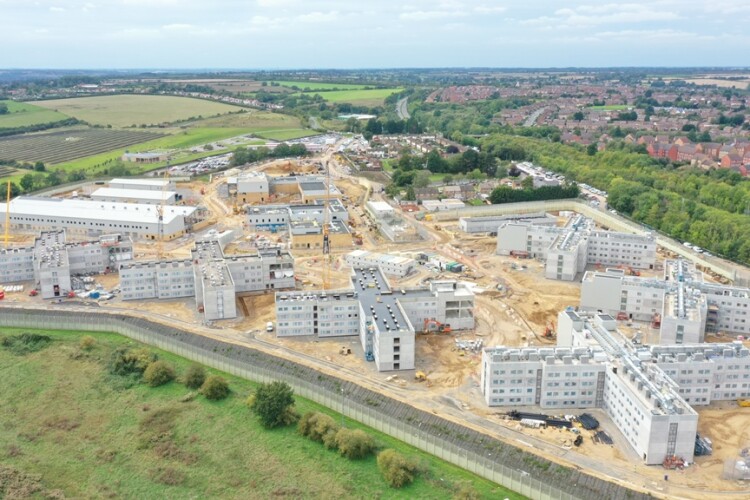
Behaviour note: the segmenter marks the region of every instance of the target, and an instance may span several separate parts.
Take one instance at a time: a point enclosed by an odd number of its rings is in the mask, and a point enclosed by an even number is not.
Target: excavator
[[[555,339],[556,337],[556,326],[554,322],[554,321],[548,324],[545,328],[543,335],[544,338],[549,339]]]
[[[440,333],[450,333],[452,330],[450,324],[444,324],[434,319],[425,319],[424,324],[423,333],[437,332]]]

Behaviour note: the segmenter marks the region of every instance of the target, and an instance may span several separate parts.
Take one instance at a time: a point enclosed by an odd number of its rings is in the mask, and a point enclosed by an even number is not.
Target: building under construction
[[[582,310],[603,312],[622,319],[652,322],[652,326],[660,328],[660,344],[686,344],[704,342],[705,334],[719,332],[745,336],[750,335],[750,321],[747,316],[750,305],[750,289],[746,288],[705,282],[702,273],[695,268],[694,264],[684,260],[666,260],[662,279],[628,276],[619,269],[609,269],[604,272],[586,272],[582,284],[580,306]]]
[[[237,317],[236,293],[295,288],[294,259],[289,252],[278,247],[259,249],[256,254],[240,255],[225,255],[223,239],[219,238],[196,242],[191,252],[191,259],[123,263],[120,269],[122,300],[164,299],[195,296],[196,308],[205,314],[205,320],[228,319]]]
[[[35,283],[42,298],[65,297],[71,290],[71,276],[92,273],[99,274],[109,272],[116,272],[121,264],[131,261],[133,257],[133,245],[130,239],[117,234],[102,236],[98,240],[72,243],[66,241],[66,234],[64,230],[42,232],[35,240],[33,246],[0,249],[0,284],[29,281]]]
[[[375,362],[378,371],[407,370],[414,368],[414,339],[416,332],[470,329],[474,327],[474,295],[468,287],[454,281],[433,281],[429,287],[393,290],[379,267],[355,268],[351,277],[351,288],[341,290],[280,292],[276,294],[277,335],[281,337],[300,336],[312,336],[320,338],[359,336],[367,360]]]

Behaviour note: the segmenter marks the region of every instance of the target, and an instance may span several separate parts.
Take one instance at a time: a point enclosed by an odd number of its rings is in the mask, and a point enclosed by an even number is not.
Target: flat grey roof
[[[377,267],[367,269],[355,269],[352,278],[352,283],[355,290],[358,294],[361,306],[366,316],[373,316],[381,333],[391,331],[396,334],[399,329],[408,329],[408,321],[401,311],[398,301],[399,294],[394,294],[390,288],[387,280]]]
[[[308,182],[300,182],[299,184],[301,191],[321,191],[325,192],[326,188],[325,183],[317,181],[310,181]]]

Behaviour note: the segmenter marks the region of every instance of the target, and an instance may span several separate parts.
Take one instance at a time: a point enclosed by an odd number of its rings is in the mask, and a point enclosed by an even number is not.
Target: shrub
[[[416,469],[416,465],[394,449],[386,449],[379,454],[377,458],[378,467],[385,481],[393,488],[399,488],[411,483],[414,479]]]
[[[11,352],[16,355],[24,355],[42,350],[50,344],[52,340],[49,336],[29,333],[23,333],[19,335],[9,336],[2,339],[2,346]]]
[[[157,387],[165,384],[175,379],[175,372],[173,367],[164,361],[155,361],[148,365],[148,366],[144,373],[144,379],[147,384],[152,387]]]
[[[336,435],[335,441],[340,453],[344,456],[350,459],[359,459],[364,458],[372,453],[375,447],[375,443],[371,437],[363,431],[358,429],[348,429],[344,428],[339,430]]]
[[[188,369],[184,377],[184,382],[185,386],[191,389],[197,389],[201,387],[204,383],[206,379],[206,373],[204,367],[200,365],[196,364],[192,364]]]
[[[469,481],[465,481],[456,485],[456,492],[451,499],[455,500],[477,500],[481,497]]]
[[[223,377],[212,375],[207,378],[200,388],[201,392],[208,400],[220,400],[225,398],[229,395],[230,391],[227,381]]]
[[[144,348],[134,349],[129,349],[126,345],[116,349],[112,354],[109,365],[109,372],[115,375],[125,376],[133,374],[142,375],[143,373],[150,364],[158,359],[158,356]]]
[[[265,384],[261,384],[255,394],[251,409],[258,417],[264,427],[269,428],[290,424],[296,422],[299,416],[293,407],[294,403],[293,392],[290,386],[284,382],[272,382]]]
[[[327,448],[331,449],[336,447],[336,435],[340,428],[333,418],[326,414],[318,412],[310,412],[303,417],[298,426],[299,432],[303,435],[314,441],[323,443]]]
[[[79,342],[79,347],[81,350],[88,351],[92,350],[96,342],[96,341],[93,336],[88,335],[81,337],[81,338]]]

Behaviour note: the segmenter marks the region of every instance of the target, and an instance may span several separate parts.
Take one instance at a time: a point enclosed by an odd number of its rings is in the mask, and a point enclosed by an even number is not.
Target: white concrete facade
[[[572,281],[585,270],[586,264],[594,264],[645,269],[653,269],[656,257],[656,243],[654,237],[606,231],[594,230],[592,221],[580,215],[575,215],[564,228],[536,224],[532,221],[503,223],[498,229],[497,242],[497,254],[502,255],[520,255],[545,260],[545,278]]]
[[[602,314],[580,315],[571,309],[560,313],[558,320],[558,347],[517,349],[504,347],[488,348],[483,351],[481,375],[481,388],[489,406],[519,406],[537,405],[542,408],[556,409],[589,408],[600,407],[604,409],[643,462],[647,464],[661,464],[667,456],[676,455],[692,463],[698,422],[698,414],[680,394],[678,385],[658,364],[650,362],[651,354],[645,350],[638,351],[616,329],[616,321],[611,316]]]
[[[555,226],[557,222],[557,218],[546,213],[542,212],[534,214],[519,214],[500,216],[466,217],[459,218],[459,230],[472,234],[477,233],[496,233],[501,225],[508,223],[513,223],[532,224],[538,226]]]
[[[380,267],[385,274],[401,277],[406,276],[416,268],[416,261],[410,258],[361,250],[355,250],[345,256],[345,262],[354,268],[363,268]]]

